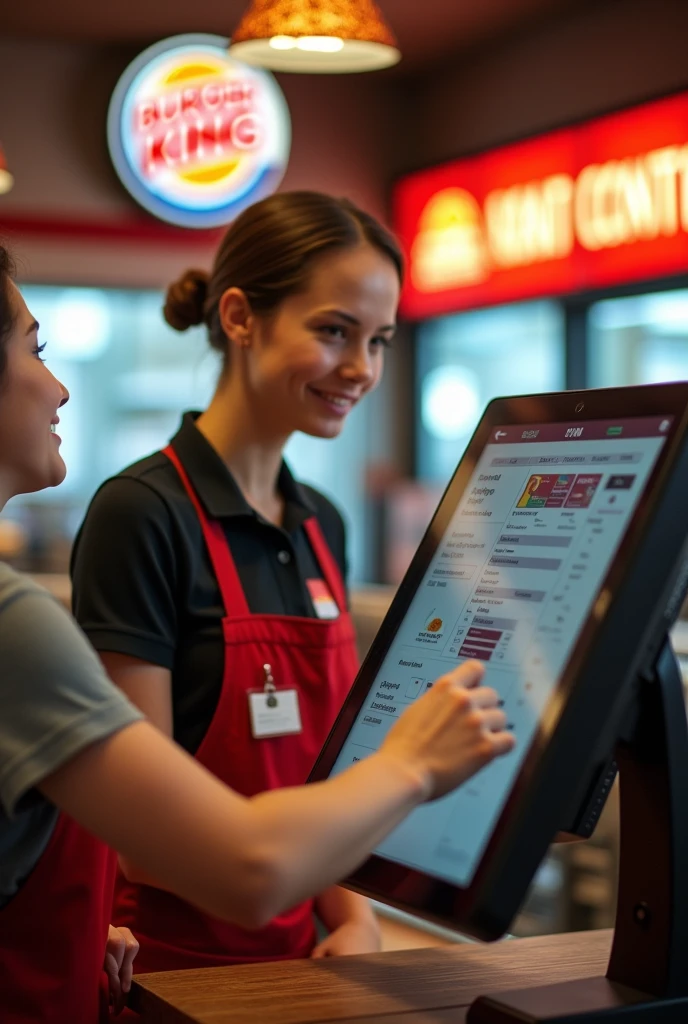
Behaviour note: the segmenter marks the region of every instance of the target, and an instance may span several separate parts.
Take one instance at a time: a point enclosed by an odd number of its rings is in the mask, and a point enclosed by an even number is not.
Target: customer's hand
[[[455,788],[495,758],[511,751],[515,743],[513,735],[505,731],[506,717],[497,706],[498,696],[494,690],[480,686],[484,673],[483,667],[479,662],[469,661],[437,680],[429,691],[407,709],[390,731],[380,749],[380,755],[400,760],[417,772],[423,783],[427,800],[438,798]]]
[[[104,969],[107,974],[111,1001],[116,1014],[120,1013],[126,1005],[126,997],[131,987],[133,962],[139,950],[139,944],[129,929],[125,927],[116,928],[110,924],[104,963]]]

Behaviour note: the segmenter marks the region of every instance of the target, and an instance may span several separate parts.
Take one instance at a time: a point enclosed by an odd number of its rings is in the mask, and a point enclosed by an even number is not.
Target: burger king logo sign
[[[185,227],[208,228],[224,225],[252,203],[276,190],[286,168],[290,145],[290,119],[284,96],[270,73],[241,64],[227,56],[228,39],[205,35],[186,35],[168,39],[144,51],[126,70],[113,93],[108,116],[108,144],[113,163],[122,183],[141,206],[160,219]]]

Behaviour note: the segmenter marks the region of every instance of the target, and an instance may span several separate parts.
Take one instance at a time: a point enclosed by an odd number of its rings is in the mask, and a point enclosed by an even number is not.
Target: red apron
[[[0,1019],[3,1024],[95,1024],[108,1018],[107,980],[103,968],[111,909],[116,866],[116,855],[67,816],[61,813],[43,854],[20,890],[0,912]]]
[[[314,517],[303,523],[316,558],[340,614],[335,620],[250,613],[221,523],[207,516],[176,453],[169,446],[164,452],[174,464],[198,515],[223,602],[224,669],[221,693],[212,721],[195,758],[229,787],[248,797],[277,787],[303,785],[358,671],[353,623],[346,609],[345,584]],[[214,966],[270,960],[308,957],[315,943],[312,899],[299,905],[258,931],[250,931],[207,915],[177,897],[153,887],[129,884],[120,874],[117,886],[115,923],[130,927],[141,945],[133,970],[143,972]],[[251,733],[247,691],[264,687],[264,664],[270,664],[276,688],[295,688],[298,694],[303,731],[297,735],[255,739]]]

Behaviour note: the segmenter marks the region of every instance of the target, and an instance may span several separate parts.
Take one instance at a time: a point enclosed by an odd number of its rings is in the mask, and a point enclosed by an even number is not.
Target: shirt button
[[[284,565],[288,564],[291,560],[291,554],[286,550],[280,550],[277,555],[278,561]]]

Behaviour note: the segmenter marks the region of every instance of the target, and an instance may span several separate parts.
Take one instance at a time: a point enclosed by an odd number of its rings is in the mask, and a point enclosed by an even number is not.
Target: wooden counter
[[[141,1013],[144,1024],[317,1024],[352,1021],[368,1024],[462,1024],[468,1006],[480,994],[605,974],[613,932],[607,930],[503,941],[492,945],[461,945],[328,959],[137,975],[129,1004]]]

